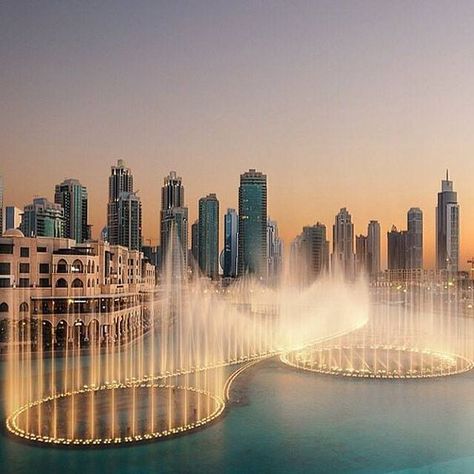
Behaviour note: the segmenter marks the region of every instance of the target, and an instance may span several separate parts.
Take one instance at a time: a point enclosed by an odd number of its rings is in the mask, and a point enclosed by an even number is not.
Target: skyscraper
[[[436,210],[436,257],[438,270],[445,270],[449,273],[454,273],[458,271],[459,251],[459,206],[457,200],[457,194],[453,189],[453,181],[449,180],[448,170],[446,172],[446,179],[442,181],[442,185],[441,192],[438,193],[438,200]]]
[[[290,258],[292,274],[296,276],[298,281],[305,284],[310,284],[321,275],[328,272],[329,266],[329,243],[326,236],[326,229],[325,225],[318,222],[316,225],[303,227],[302,233],[292,242]]]
[[[356,251],[355,258],[355,270],[358,275],[367,273],[367,236],[362,234],[355,237],[355,243]]]
[[[267,223],[267,264],[268,266],[267,271],[269,280],[273,281],[277,280],[281,272],[282,268],[283,247],[282,242],[279,236],[278,227],[277,222],[268,218]]]
[[[198,263],[199,255],[199,220],[195,220],[193,224],[191,226],[191,253],[195,263]]]
[[[56,185],[54,200],[56,204],[60,204],[64,211],[64,220],[65,218],[64,233],[65,237],[73,239],[77,242],[80,243],[90,239],[90,227],[88,223],[88,196],[86,187],[81,184],[77,179],[66,179],[60,184]]]
[[[387,232],[387,243],[388,265],[388,270],[403,270],[407,268],[406,260],[407,252],[407,231],[398,231],[397,226],[392,226],[391,232]]]
[[[341,208],[340,212],[336,215],[333,227],[333,270],[335,271],[342,270],[346,277],[351,278],[354,276],[354,227],[351,220],[351,216],[346,208]]]
[[[224,240],[223,263],[223,276],[229,278],[237,277],[238,253],[238,226],[239,224],[237,212],[233,209],[227,209],[227,212],[224,217]]]
[[[184,190],[181,177],[178,177],[175,171],[171,171],[169,175],[164,178],[164,184],[162,188],[162,199],[160,217],[160,233],[161,241],[162,263],[166,262],[170,240],[174,234],[181,247],[180,252],[183,260],[179,263],[183,265],[183,269],[187,267],[188,235],[188,210],[184,205]],[[174,254],[173,261],[179,256]]]
[[[367,238],[367,271],[369,276],[374,277],[380,272],[380,225],[376,220],[371,220],[368,225]]]
[[[4,202],[4,187],[3,178],[0,174],[0,236],[2,235],[4,228],[3,216],[4,212],[3,210]]]
[[[408,269],[423,269],[423,214],[420,208],[411,208],[407,214],[407,252],[406,263]]]
[[[136,194],[133,189],[133,177],[130,169],[126,167],[124,160],[118,160],[117,165],[111,167],[111,174],[109,178],[109,197],[107,219],[107,237],[109,242],[113,245],[121,245],[133,250],[140,250],[142,243],[142,211],[140,198]]]
[[[109,242],[114,245],[119,245],[119,198],[122,193],[133,193],[133,177],[129,168],[127,168],[123,160],[118,160],[117,165],[111,167],[111,174],[109,178],[109,198],[107,210],[107,237]]]
[[[142,210],[140,198],[134,192],[122,192],[119,196],[117,203],[118,219],[118,239],[117,243],[122,246],[126,247],[131,250],[141,250],[142,242]]]
[[[64,237],[64,212],[62,206],[58,204],[49,202],[46,198],[34,198],[33,203],[24,207],[21,225],[21,229],[25,236],[30,237]]]
[[[239,275],[252,274],[260,278],[266,279],[267,275],[267,182],[266,175],[251,168],[249,171],[244,173],[240,176],[239,199],[238,272]]]
[[[217,279],[219,272],[219,217],[219,202],[215,194],[211,194],[199,200],[199,241],[198,246],[199,250],[198,254],[199,256],[198,261],[201,272],[206,276],[213,279]]]

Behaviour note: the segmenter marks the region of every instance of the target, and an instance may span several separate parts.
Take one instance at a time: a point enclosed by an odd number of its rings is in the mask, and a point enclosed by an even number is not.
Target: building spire
[[[446,181],[449,181],[449,172],[447,168],[446,171]]]

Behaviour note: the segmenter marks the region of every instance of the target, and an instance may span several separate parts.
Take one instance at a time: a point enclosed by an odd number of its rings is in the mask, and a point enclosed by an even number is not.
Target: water
[[[344,472],[367,473],[406,472],[425,473],[474,473],[474,373],[431,380],[377,381],[345,379],[296,371],[273,361],[267,361],[245,373],[234,388],[234,396],[239,402],[230,407],[225,416],[212,425],[191,435],[149,444],[98,450],[58,449],[26,445],[1,433],[0,438],[0,464],[2,473],[96,473],[111,472],[132,473],[167,472],[272,473],[333,473]],[[2,385],[5,377],[5,364],[2,363]]]

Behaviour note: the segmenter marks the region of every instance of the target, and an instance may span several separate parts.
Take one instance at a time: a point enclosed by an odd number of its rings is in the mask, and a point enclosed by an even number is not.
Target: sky
[[[72,176],[88,187],[93,235],[97,237],[106,221],[107,188],[111,165],[123,158],[131,169],[143,204],[144,240],[158,243],[160,192],[164,176],[174,169],[183,179],[191,223],[196,217],[198,198],[215,191],[220,201],[222,216],[227,207],[237,207],[239,174],[253,167],[268,174],[268,214],[276,220],[286,245],[307,225],[324,222],[331,236],[334,216],[342,206],[352,213],[356,233],[365,233],[369,219],[381,222],[383,263],[386,259],[386,232],[393,224],[406,229],[406,211],[413,206],[424,210],[426,267],[434,266],[434,219],[437,191],[448,167],[461,205],[461,267],[474,253],[474,132],[474,3],[469,1],[248,1],[37,1],[5,0],[0,3],[0,169],[5,181],[5,204],[21,208],[35,196],[53,197],[55,183]]]

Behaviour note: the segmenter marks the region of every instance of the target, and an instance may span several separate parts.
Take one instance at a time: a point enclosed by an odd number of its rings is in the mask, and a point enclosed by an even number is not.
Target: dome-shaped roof
[[[24,237],[24,236],[23,232],[19,229],[9,229],[5,231],[2,236],[5,237]]]

